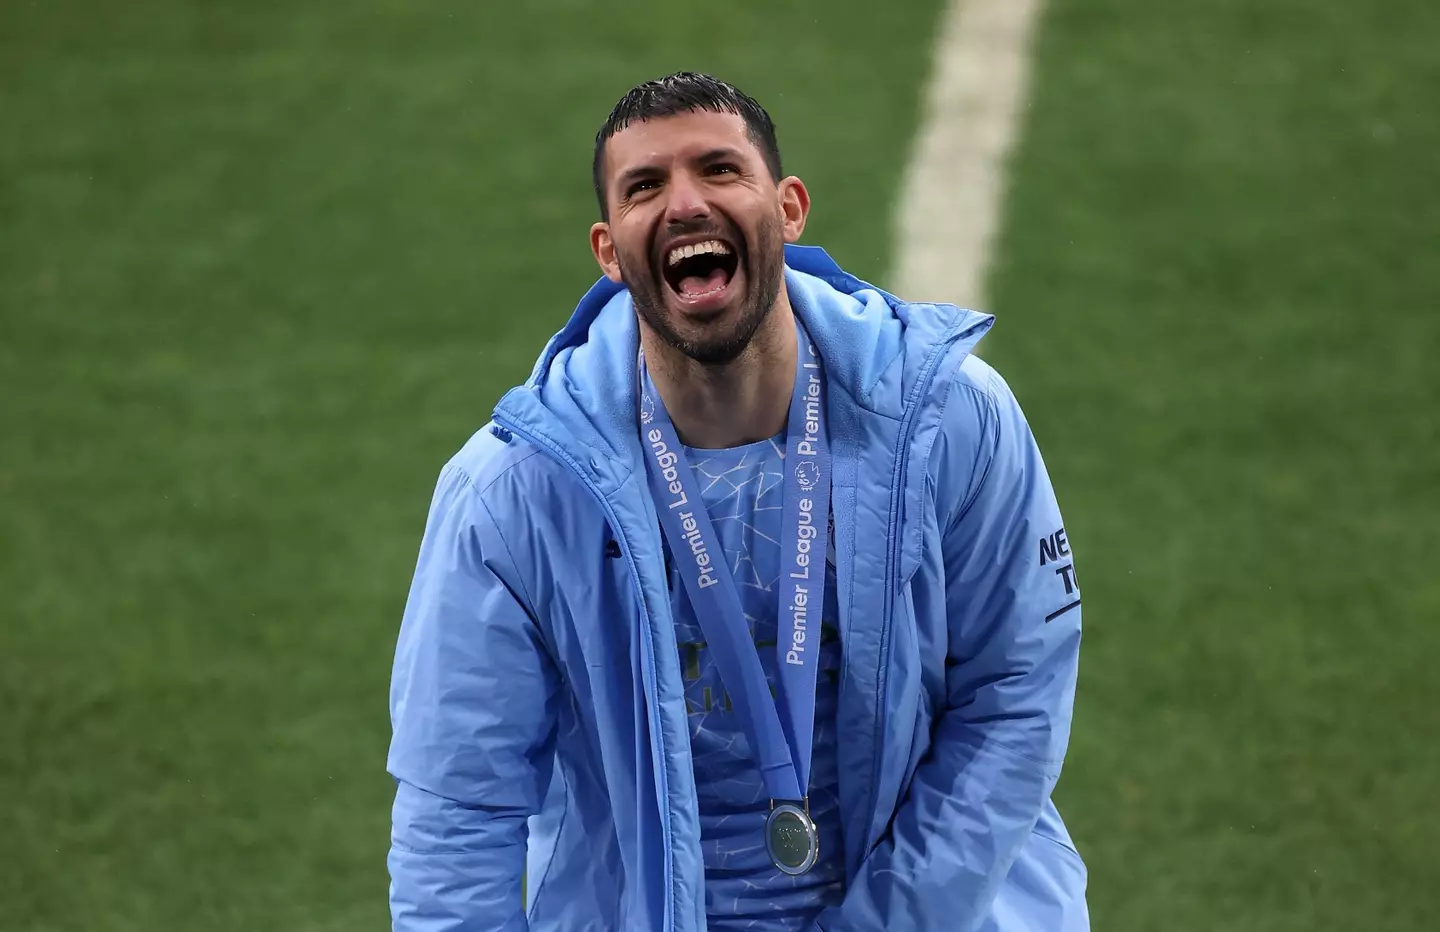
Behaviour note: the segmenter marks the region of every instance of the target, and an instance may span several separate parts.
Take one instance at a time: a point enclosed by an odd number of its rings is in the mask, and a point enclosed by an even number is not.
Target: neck
[[[718,366],[699,363],[667,344],[641,323],[641,339],[649,372],[682,443],[701,449],[724,449],[768,439],[783,430],[788,418],[798,352],[793,312],[782,287],[773,308],[744,351],[731,362]]]

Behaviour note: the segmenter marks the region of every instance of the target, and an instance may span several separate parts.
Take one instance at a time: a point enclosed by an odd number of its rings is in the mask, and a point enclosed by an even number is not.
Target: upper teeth
[[[667,264],[672,266],[685,258],[700,254],[711,253],[722,255],[730,255],[730,249],[725,243],[715,240],[711,240],[691,245],[675,247],[669,252]]]

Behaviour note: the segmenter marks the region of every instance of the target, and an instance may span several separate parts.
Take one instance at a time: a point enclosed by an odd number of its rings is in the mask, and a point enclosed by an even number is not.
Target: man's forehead
[[[635,121],[613,135],[607,142],[607,154],[611,169],[619,171],[640,163],[693,157],[722,147],[746,152],[755,148],[748,135],[745,121],[738,114],[700,110]]]

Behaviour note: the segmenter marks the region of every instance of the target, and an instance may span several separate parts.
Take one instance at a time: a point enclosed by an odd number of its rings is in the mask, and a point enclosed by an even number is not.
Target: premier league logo
[[[642,424],[648,425],[653,421],[654,415],[654,402],[649,393],[643,393],[641,399],[641,408],[640,406]]]
[[[819,481],[820,476],[819,467],[813,462],[807,461],[799,464],[796,469],[795,476],[800,489],[807,492],[813,490]]]

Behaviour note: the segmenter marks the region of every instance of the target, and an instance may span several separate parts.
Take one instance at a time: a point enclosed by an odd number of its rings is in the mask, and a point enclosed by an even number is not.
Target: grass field
[[[887,210],[913,126],[935,4],[905,4],[878,21],[858,2],[828,4],[821,22],[807,3],[735,3],[703,25],[675,4],[453,4],[444,12],[396,2],[203,4],[155,1],[116,6],[93,3],[0,5],[0,307],[0,585],[7,595],[0,629],[0,927],[9,930],[351,930],[387,928],[384,861],[392,786],[384,772],[389,659],[427,503],[440,464],[482,423],[502,390],[518,381],[598,272],[588,252],[590,144],[610,105],[634,82],[683,67],[716,70],[767,101],[780,125],[789,161],[807,175],[818,202],[813,230],[865,274],[878,274],[889,255]]]
[[[633,82],[685,66],[729,76],[771,107],[788,160],[817,198],[810,236],[858,274],[883,278],[891,256],[888,213],[914,122],[938,0],[896,5],[735,2],[716,17],[674,4],[538,2],[424,8],[396,2],[203,4],[196,2],[0,4],[0,648],[0,929],[26,932],[385,929],[387,679],[396,626],[435,472],[532,361],[596,271],[583,243],[594,212],[588,177],[591,137],[612,101]],[[1440,914],[1438,830],[1440,592],[1429,545],[1440,522],[1440,263],[1438,8],[1433,3],[1055,1],[1046,17],[991,290],[1001,322],[983,350],[1010,378],[1036,425],[1061,494],[1087,593],[1087,640],[1076,733],[1059,800],[1090,866],[1097,930],[1421,930]]]
[[[1356,4],[1326,0],[1149,4],[1124,0],[1054,3],[1037,48],[1034,94],[992,282],[999,323],[986,355],[1010,375],[1041,436],[1066,510],[1086,591],[1087,631],[1075,742],[1058,799],[1090,863],[1097,930],[1422,930],[1439,923],[1440,684],[1432,670],[1440,644],[1440,589],[1431,540],[1440,524],[1440,277],[1440,126],[1433,103],[1440,98],[1440,6],[1427,2]]]

